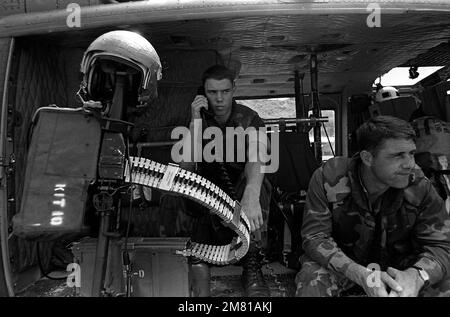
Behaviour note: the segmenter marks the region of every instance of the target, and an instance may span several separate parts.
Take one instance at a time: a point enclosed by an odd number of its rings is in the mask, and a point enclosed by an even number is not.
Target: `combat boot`
[[[191,259],[189,266],[191,285],[191,297],[210,297],[210,283],[211,277],[210,268],[208,264],[200,260],[196,259]]]
[[[263,258],[261,254],[260,249],[255,243],[251,243],[248,252],[241,261],[242,266],[243,270],[241,279],[244,290],[244,295],[247,297],[270,297],[270,292],[261,269],[262,263]]]

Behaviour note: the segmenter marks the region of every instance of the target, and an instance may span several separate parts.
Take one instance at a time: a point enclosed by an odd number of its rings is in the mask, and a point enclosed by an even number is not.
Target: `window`
[[[258,113],[260,117],[264,119],[285,118],[296,118],[295,99],[293,98],[269,98],[267,99],[258,99],[238,100],[238,103],[242,104],[250,108]]]
[[[284,118],[296,118],[295,98],[268,98],[266,99],[256,99],[238,100],[239,103],[247,106],[257,112],[261,118],[265,119]],[[324,124],[326,131],[322,127],[321,131],[322,153],[322,160],[324,161],[333,157],[336,150],[336,123],[335,125],[336,115],[335,110],[322,110],[322,117],[327,117],[329,121]],[[312,127],[309,133],[309,137],[311,144],[314,140],[313,131]],[[308,111],[308,116],[312,116],[312,111]]]
[[[381,76],[381,78],[377,78],[373,84],[374,89],[379,80],[383,86],[412,86],[436,72],[445,66],[430,66],[428,67],[418,67],[418,74],[419,76],[413,79],[410,78],[409,67],[396,67],[392,69],[388,72]]]

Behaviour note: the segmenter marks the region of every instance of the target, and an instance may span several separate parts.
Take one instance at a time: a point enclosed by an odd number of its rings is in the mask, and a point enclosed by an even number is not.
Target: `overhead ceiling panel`
[[[294,94],[294,86],[293,79],[295,69],[304,75],[304,91],[310,91],[309,62],[311,53],[317,54],[319,73],[319,89],[323,92],[334,92],[346,89],[351,93],[369,91],[374,80],[394,67],[413,63],[418,66],[426,66],[432,63],[449,63],[450,12],[413,12],[401,14],[382,14],[381,19],[381,27],[369,28],[366,22],[367,14],[334,14],[257,16],[176,21],[128,25],[119,24],[114,28],[105,28],[55,33],[42,36],[58,45],[66,47],[87,47],[94,38],[107,31],[118,28],[138,31],[148,39],[159,52],[178,49],[195,50],[211,49],[218,52],[226,64],[239,65],[238,90],[238,95],[253,96],[285,94]]]

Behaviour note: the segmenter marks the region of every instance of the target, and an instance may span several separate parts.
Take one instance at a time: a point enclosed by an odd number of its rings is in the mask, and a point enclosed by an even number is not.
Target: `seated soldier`
[[[441,296],[449,293],[450,253],[450,218],[444,207],[444,202],[414,161],[415,143],[415,133],[411,126],[403,120],[388,116],[379,116],[366,121],[357,131],[358,154],[351,158],[337,157],[329,160],[313,174],[308,191],[302,229],[303,246],[305,253],[301,258],[302,266],[296,277],[297,296],[338,296],[354,286],[361,287],[368,296],[392,297]]]
[[[245,147],[239,147],[239,142],[230,142],[226,140],[226,132],[227,128],[241,127],[245,130],[252,127],[257,129],[265,125],[256,112],[245,106],[236,103],[232,98],[235,90],[234,75],[232,71],[223,66],[215,65],[205,71],[202,80],[205,95],[197,95],[191,105],[191,121],[190,125],[191,135],[195,135],[194,129],[200,129],[199,121],[204,129],[210,127],[218,127],[223,133],[223,155],[221,159],[207,162],[203,160],[196,165],[193,159],[188,160],[174,159],[179,162],[182,168],[193,170],[195,166],[197,167],[195,171],[223,189],[231,197],[240,201],[241,206],[249,221],[252,233],[248,254],[239,262],[243,265],[242,279],[245,295],[250,297],[257,296],[269,296],[269,290],[261,270],[262,259],[261,254],[261,233],[265,231],[270,199],[270,185],[261,169],[262,165],[260,161],[249,160],[249,145],[252,141],[246,141]],[[196,211],[199,217],[195,222],[197,226],[192,235],[192,241],[217,245],[223,245],[229,243],[233,237],[233,232],[221,224],[218,217],[210,214],[200,205],[187,201],[188,209]],[[204,149],[205,142],[196,139],[200,144],[191,146]],[[209,284],[206,284],[207,292],[199,291],[200,296],[208,296]],[[259,149],[264,152],[265,144],[258,143]],[[182,148],[191,147],[190,140],[184,140],[188,142]],[[233,154],[234,160],[230,161],[226,154]],[[244,157],[243,161],[234,159],[239,156]],[[201,136],[203,131],[199,131]]]

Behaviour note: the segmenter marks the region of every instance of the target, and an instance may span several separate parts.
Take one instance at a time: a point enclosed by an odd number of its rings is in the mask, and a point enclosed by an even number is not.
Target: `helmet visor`
[[[122,59],[111,56],[106,57],[102,55],[102,58],[93,58],[91,65],[89,69],[87,81],[88,85],[88,90],[90,99],[98,101],[112,101],[116,87],[116,84],[118,76],[123,76],[125,80],[124,83],[124,102],[126,102],[125,106],[128,106],[128,103],[132,103],[133,106],[137,104],[139,90],[142,82],[143,76],[142,70],[137,66]]]

